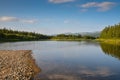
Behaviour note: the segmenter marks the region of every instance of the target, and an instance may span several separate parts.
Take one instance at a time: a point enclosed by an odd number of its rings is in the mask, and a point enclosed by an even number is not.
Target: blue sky
[[[87,32],[98,31],[102,30],[105,26],[110,25],[116,24],[120,22],[120,1],[118,0],[0,0],[0,28],[2,28],[4,27],[16,30],[20,30],[37,32],[45,34],[50,34],[65,33],[70,32],[74,33],[79,32]]]

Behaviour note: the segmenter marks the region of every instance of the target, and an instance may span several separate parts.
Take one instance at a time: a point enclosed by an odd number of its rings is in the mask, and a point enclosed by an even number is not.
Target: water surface
[[[120,65],[120,46],[114,45],[102,44],[104,43],[99,44],[98,42],[84,41],[79,42],[75,41],[31,41],[29,42],[14,42],[0,43],[0,50],[32,50],[33,52],[33,57],[35,58],[36,62],[41,69],[42,70],[38,75],[38,77],[42,80],[120,80],[120,69],[119,71]]]

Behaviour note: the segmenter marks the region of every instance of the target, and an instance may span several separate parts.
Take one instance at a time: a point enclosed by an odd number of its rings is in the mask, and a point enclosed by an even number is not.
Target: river
[[[33,54],[32,55],[34,58],[41,71],[41,72],[36,76],[42,80],[120,80],[120,46],[115,45],[105,44],[97,42],[91,41],[27,41],[23,42],[10,42],[0,43],[0,50],[32,50]]]

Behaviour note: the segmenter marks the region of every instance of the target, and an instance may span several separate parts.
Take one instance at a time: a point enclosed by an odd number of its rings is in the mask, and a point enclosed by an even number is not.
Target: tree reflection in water
[[[110,44],[104,43],[100,43],[101,48],[104,53],[111,56],[116,58],[120,60],[120,45],[116,44]]]

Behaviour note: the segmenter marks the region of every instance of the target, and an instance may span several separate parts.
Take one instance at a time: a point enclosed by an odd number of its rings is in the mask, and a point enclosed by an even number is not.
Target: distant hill
[[[86,36],[97,37],[95,38],[100,37],[100,31],[95,31],[97,32],[85,32],[73,33],[65,33],[63,34],[70,35],[79,35]]]
[[[83,32],[79,34],[83,35],[81,36],[87,36],[85,35],[95,37],[100,37],[100,32]]]

